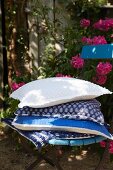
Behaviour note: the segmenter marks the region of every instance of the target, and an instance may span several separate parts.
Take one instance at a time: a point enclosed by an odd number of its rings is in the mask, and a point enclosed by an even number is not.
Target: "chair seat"
[[[49,140],[49,142],[47,143],[54,145],[63,145],[76,146],[87,145],[100,142],[100,141],[105,140],[105,138],[100,136],[95,136],[95,137],[80,139],[62,139],[64,140],[57,139],[53,139]]]

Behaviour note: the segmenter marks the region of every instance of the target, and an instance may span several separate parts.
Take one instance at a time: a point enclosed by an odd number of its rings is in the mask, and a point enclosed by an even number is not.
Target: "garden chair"
[[[105,44],[103,45],[88,45],[83,47],[81,55],[81,58],[86,59],[111,59],[113,58],[113,44]],[[106,165],[108,164],[109,160],[109,152],[108,154],[109,146],[109,140],[107,140],[106,148],[105,149],[101,159],[100,160],[100,161],[96,169],[94,170],[101,170],[106,169]],[[110,131],[113,135],[113,117],[111,114],[110,116],[111,120],[110,127]]]
[[[111,59],[113,56],[113,45],[111,44],[107,44],[107,45],[89,46],[84,46],[82,50],[81,57],[81,58],[88,59],[103,59],[103,58],[107,59]],[[44,160],[52,166],[56,168],[58,170],[62,170],[62,168],[59,163],[59,159],[58,161],[57,156],[55,160],[53,160],[48,157],[43,153],[40,151],[38,151],[37,156],[37,158],[30,166],[25,169],[27,170],[31,170],[40,163],[40,161]],[[82,139],[78,141],[75,140],[74,144],[72,145],[75,146],[86,145],[99,142],[100,141],[102,140],[100,138],[96,138],[92,140],[87,139],[89,140],[85,141]],[[57,141],[58,140],[54,141],[54,144],[60,146],[66,145],[70,145],[70,141],[68,140],[61,140]],[[15,129],[15,127],[13,127],[10,123],[11,120],[10,119],[6,119],[8,120],[8,124],[6,121],[4,122],[11,126],[14,130],[16,130],[23,136],[28,139],[30,134],[27,134],[23,132],[20,130]],[[99,163],[98,168],[97,166],[96,170],[100,168],[100,163]],[[53,144],[52,141],[49,141],[49,144]],[[34,142],[35,146],[37,144],[35,140]],[[102,162],[103,158],[99,161]],[[105,154],[103,154],[103,156],[104,158]]]

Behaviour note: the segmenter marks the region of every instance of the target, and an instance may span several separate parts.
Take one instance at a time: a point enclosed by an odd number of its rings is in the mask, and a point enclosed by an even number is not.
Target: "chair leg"
[[[46,161],[46,163],[50,164],[51,166],[55,166],[54,161],[48,157],[42,154],[40,154],[42,158],[42,159]]]
[[[106,169],[108,166],[110,159],[109,155],[110,157],[109,153],[108,149],[109,151],[109,139],[106,143],[106,147],[103,154],[101,159],[100,159],[99,163],[96,168],[95,170],[106,170]]]
[[[41,162],[41,158],[40,160],[38,159],[37,159],[28,167],[24,169],[27,170],[31,170],[35,167]]]
[[[57,170],[63,170],[60,164],[59,163],[58,159],[57,161],[54,161],[54,164]]]
[[[31,170],[35,167],[43,160],[44,160],[49,164],[54,167],[56,167],[57,170],[63,170],[60,165],[58,160],[53,160],[44,155],[40,153],[38,153],[38,157],[30,166],[25,169],[26,170]]]
[[[39,153],[39,154],[42,158],[44,160],[49,164],[54,167],[56,167],[57,170],[63,170],[60,164],[58,159],[57,158],[55,159],[54,160],[48,157],[44,154]]]
[[[52,166],[56,167],[57,170],[63,170],[60,164],[59,165],[59,160],[57,159],[53,160],[49,158],[44,155],[43,156],[43,160],[44,160]]]

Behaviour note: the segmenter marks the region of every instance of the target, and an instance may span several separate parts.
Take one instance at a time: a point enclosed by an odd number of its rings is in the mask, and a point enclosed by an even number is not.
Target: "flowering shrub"
[[[13,91],[17,90],[17,89],[25,84],[24,82],[20,82],[20,83],[13,82],[11,86],[11,87]]]
[[[85,37],[82,38],[82,42],[87,44],[90,45],[96,45],[103,44],[107,44],[107,42],[104,36],[94,36],[93,38],[89,38]]]
[[[16,90],[25,84],[30,81],[30,79],[27,75],[24,77],[22,76],[20,72],[17,71],[13,73],[12,78],[13,81],[10,83],[10,87],[8,86],[4,87],[6,88],[6,91],[10,92],[10,93]],[[10,98],[6,95],[4,99],[7,104],[5,108],[5,110],[2,115],[2,117],[12,117],[15,115],[13,114],[18,107],[19,101],[12,98]]]
[[[108,62],[105,63],[102,62],[98,63],[98,64],[96,68],[96,73],[99,75],[106,75],[112,71],[112,65]]]
[[[25,84],[30,81],[28,77],[27,76],[25,77],[22,76],[20,72],[16,71],[16,73],[13,73],[12,80],[13,80],[10,86],[12,87],[10,87],[12,91],[15,91],[16,90]]]
[[[82,50],[83,45],[96,45],[103,44],[112,43],[112,33],[111,31],[113,27],[113,19],[111,18],[99,19],[101,20],[94,22],[87,19],[84,18],[80,20],[78,28],[76,28],[81,36],[78,39],[76,34],[76,44],[73,48],[74,48],[75,46],[75,50],[72,49],[72,47],[71,46],[72,51],[72,57],[69,53],[65,54],[67,58],[67,61],[61,62],[61,60],[57,62],[57,69],[55,75],[58,75],[63,76],[68,75],[74,77],[81,77],[88,80],[100,85],[105,86],[111,90],[112,90],[111,84],[107,83],[111,80],[112,76],[112,64],[113,62],[111,60],[107,61],[97,60],[89,61],[89,64],[86,65],[84,59],[80,58],[81,48]],[[76,50],[76,45],[78,47]],[[62,60],[64,59],[62,58],[61,58]],[[84,72],[82,71],[83,69],[84,71]],[[73,42],[75,41],[74,39]]]
[[[73,68],[79,69],[83,68],[84,64],[84,59],[80,58],[80,55],[79,54],[77,55],[73,57],[72,56],[71,62],[70,62]]]
[[[57,76],[55,77],[73,77],[70,75],[64,75],[60,73],[59,73],[55,75]]]
[[[100,85],[104,85],[106,83],[107,79],[107,74],[109,74],[112,70],[112,64],[108,63],[110,62],[103,63],[105,62],[99,62],[97,66],[96,67],[96,76],[94,76],[92,80],[95,82],[93,83],[96,83]]]
[[[100,20],[93,24],[93,28],[94,28],[101,31],[107,31],[113,28],[113,19],[111,18],[107,18],[104,20],[100,19]]]
[[[86,19],[82,19],[80,22],[80,26],[86,28],[90,26],[90,20]]]
[[[100,85],[104,85],[105,84],[107,80],[107,76],[105,75],[98,75],[98,74],[92,78],[93,82]]]
[[[110,141],[109,144],[109,153],[112,154],[113,154],[113,141]],[[100,146],[103,148],[107,147],[106,146],[106,141],[102,141],[101,143],[100,141]]]

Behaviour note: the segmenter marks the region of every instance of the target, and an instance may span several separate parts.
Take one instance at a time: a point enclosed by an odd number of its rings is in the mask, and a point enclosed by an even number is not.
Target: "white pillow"
[[[27,106],[35,108],[40,108],[47,107],[64,103],[71,101],[84,100],[92,99],[102,95],[105,94],[109,94],[113,93],[111,92],[107,89],[93,83],[83,80],[74,78],[60,77],[52,77],[54,78],[49,78],[38,80],[33,81],[26,84],[21,87],[15,91],[9,96],[12,97],[12,98],[20,100],[20,104],[17,106],[21,108]]]

